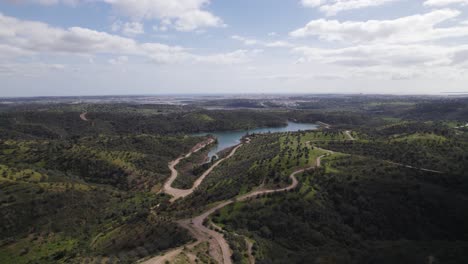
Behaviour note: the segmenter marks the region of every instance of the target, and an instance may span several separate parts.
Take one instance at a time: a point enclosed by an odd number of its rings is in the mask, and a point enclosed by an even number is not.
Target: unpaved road
[[[179,247],[168,252],[164,255],[164,258],[156,257],[150,259],[143,262],[141,263],[148,264],[165,264],[166,260],[171,260],[177,257],[183,251],[183,247]]]
[[[424,168],[415,167],[410,165],[399,163],[391,161],[386,161],[389,163],[394,165],[408,168],[422,171],[436,173],[441,174],[445,173],[441,171]],[[354,141],[357,139],[352,136],[351,131],[348,130],[344,132],[348,139],[348,140],[353,141]],[[332,151],[323,149],[316,147],[314,148],[320,149],[324,151],[326,151],[332,154],[335,153]],[[309,145],[310,147],[312,142],[313,141],[309,141],[305,143]],[[319,159],[317,164],[319,168],[320,166],[320,160]]]
[[[420,168],[408,165],[395,162],[390,161],[386,161],[389,163],[394,165],[408,168],[422,171],[435,173],[439,174],[443,174],[445,172],[430,169],[422,168]]]
[[[191,189],[181,189],[173,188],[172,185],[178,176],[178,172],[175,167],[179,164],[181,160],[190,157],[194,153],[202,149],[206,146],[214,142],[214,139],[210,139],[210,140],[198,147],[189,152],[188,154],[177,159],[169,163],[169,167],[171,171],[171,175],[169,179],[165,183],[161,191],[170,195],[174,197],[169,201],[173,202],[178,199],[185,197],[193,193],[210,173],[221,163],[225,160],[231,158],[242,145],[241,143],[233,149],[229,155],[224,158],[217,161],[196,180],[193,185]]]
[[[154,257],[143,262],[146,264],[161,264],[172,261],[178,255],[183,252],[185,247],[191,249],[200,243],[205,241],[209,242],[209,252],[212,258],[218,262],[224,264],[232,264],[231,256],[232,252],[223,234],[210,229],[203,225],[206,219],[215,212],[237,201],[245,201],[266,194],[284,192],[294,189],[298,186],[298,182],[296,175],[321,166],[321,162],[322,158],[335,152],[328,150],[320,149],[329,153],[316,158],[316,165],[306,168],[300,169],[295,171],[289,176],[292,182],[289,186],[280,189],[262,190],[257,190],[230,200],[223,201],[196,217],[177,221],[180,226],[188,230],[196,240],[196,242],[170,250],[163,255]],[[216,162],[205,174],[201,176],[190,190],[181,190],[170,187],[176,178],[178,174],[175,166],[184,158],[188,157],[193,153],[198,150],[196,149],[185,156],[181,157],[170,163],[171,172],[171,176],[164,186],[164,191],[174,196],[173,200],[186,196],[193,192],[210,172],[224,160],[233,156],[237,150],[242,144],[235,147],[227,157]],[[411,166],[390,162],[396,165],[403,166],[410,168],[433,172],[442,172],[426,169],[416,168]],[[255,259],[251,253],[251,245],[248,245],[250,263],[255,263]],[[344,131],[349,140],[355,140],[350,131]],[[312,142],[307,142],[310,146]],[[245,142],[250,143],[249,139]]]
[[[214,230],[212,230],[203,225],[204,221],[215,212],[230,204],[234,203],[236,201],[245,201],[249,199],[252,199],[265,194],[284,192],[294,189],[298,186],[298,182],[296,175],[320,166],[321,159],[327,155],[322,155],[316,159],[316,165],[310,167],[297,170],[290,174],[290,178],[292,182],[289,186],[280,189],[262,190],[258,190],[227,201],[222,202],[196,217],[178,221],[179,225],[187,229],[198,241],[187,246],[188,247],[192,247],[197,244],[204,241],[208,241],[210,245],[210,254],[217,262],[225,264],[232,264],[231,256],[232,252],[227,241],[225,240],[224,235]],[[171,260],[181,252],[181,248],[176,248],[176,249],[169,251],[163,255],[155,257],[143,263],[150,263],[152,264],[163,263]]]
[[[345,135],[347,136],[349,140],[353,141],[356,139],[352,136],[351,131],[347,130],[346,132],[345,130]]]
[[[322,127],[326,129],[330,129],[331,125],[320,121],[319,121],[316,123],[322,126]]]
[[[80,114],[80,119],[87,122],[89,121],[86,116],[87,114],[87,112],[82,112],[84,113]]]
[[[253,255],[253,244],[250,240],[246,238],[245,241],[246,241],[247,249],[247,253],[249,261],[250,264],[255,264],[255,257]]]
[[[412,169],[428,172],[439,173],[437,174],[442,174],[445,172],[429,169],[416,167],[409,165],[395,162],[391,161],[387,161],[391,164],[398,166],[400,166]],[[347,130],[346,132],[345,130],[345,135],[347,136],[349,140],[353,141],[357,140],[352,136],[351,131]]]

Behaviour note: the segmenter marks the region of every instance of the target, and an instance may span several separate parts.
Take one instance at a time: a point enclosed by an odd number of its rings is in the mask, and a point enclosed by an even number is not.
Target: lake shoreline
[[[217,140],[217,144],[214,145],[208,154],[208,158],[210,159],[218,153],[223,150],[234,146],[240,143],[243,137],[248,134],[254,134],[277,133],[292,132],[312,130],[318,130],[321,126],[320,124],[304,123],[300,123],[288,121],[286,126],[278,127],[270,127],[256,128],[248,130],[239,130],[211,132],[204,132],[193,134],[191,136],[205,136],[210,135],[214,136]]]

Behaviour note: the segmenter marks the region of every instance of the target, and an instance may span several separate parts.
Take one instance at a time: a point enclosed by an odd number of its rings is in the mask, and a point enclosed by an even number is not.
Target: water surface
[[[214,135],[218,140],[218,144],[212,148],[208,155],[210,158],[216,155],[219,151],[234,146],[240,143],[241,138],[248,133],[250,134],[257,133],[255,134],[265,133],[288,132],[292,132],[310,130],[315,130],[320,126],[315,124],[302,123],[288,122],[287,126],[281,127],[258,128],[256,129],[246,130],[226,131],[220,132],[200,133],[193,135],[195,136]]]

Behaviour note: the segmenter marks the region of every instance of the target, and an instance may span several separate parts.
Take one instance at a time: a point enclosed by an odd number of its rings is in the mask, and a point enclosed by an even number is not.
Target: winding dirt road
[[[87,120],[86,114],[87,116],[87,112],[82,112],[84,113],[80,114],[80,119],[87,122],[90,120],[88,118]]]
[[[255,258],[253,254],[253,241],[252,243],[249,239],[245,238],[246,243],[247,247],[247,253],[249,261],[249,264],[255,264]]]
[[[228,156],[217,161],[196,180],[193,185],[191,189],[178,189],[172,187],[173,182],[177,179],[178,175],[178,170],[177,172],[176,167],[180,162],[180,161],[191,156],[193,153],[197,152],[205,147],[210,144],[214,142],[214,139],[209,139],[206,143],[201,145],[197,147],[191,151],[186,155],[181,157],[169,163],[169,167],[171,171],[171,175],[169,179],[165,183],[161,191],[174,197],[169,201],[173,202],[179,198],[183,198],[193,193],[210,173],[221,163],[225,160],[231,158],[242,145],[241,143],[233,149]]]
[[[348,130],[344,132],[346,136],[347,136],[349,140],[353,141],[356,139],[352,136],[351,131]]]
[[[466,125],[462,125],[462,126],[455,127],[455,129],[459,129],[468,127],[468,122]]]
[[[295,189],[298,185],[297,175],[304,172],[321,166],[321,159],[335,152],[328,150],[320,149],[328,153],[317,158],[314,166],[297,170],[290,174],[291,184],[286,187],[278,189],[262,190],[257,190],[247,194],[228,200],[221,202],[200,215],[193,218],[176,221],[178,224],[189,231],[197,241],[183,247],[176,248],[167,252],[163,255],[152,258],[144,262],[146,264],[162,264],[172,260],[178,255],[183,252],[185,247],[191,249],[200,243],[207,241],[209,244],[209,254],[219,263],[228,264],[232,264],[231,256],[232,252],[223,234],[214,230],[210,229],[203,224],[213,213],[237,201],[245,201],[266,194],[285,192]],[[235,147],[227,157],[218,161],[206,172],[201,176],[190,190],[181,190],[175,189],[170,186],[176,178],[178,174],[175,166],[185,157],[180,158],[169,164],[172,172],[171,177],[166,184],[164,188],[165,192],[174,195],[174,200],[188,195],[193,192],[210,172],[224,160],[233,156],[237,150],[242,144]],[[355,140],[350,131],[344,131],[349,140]],[[253,254],[249,253],[249,261],[252,263]],[[415,168],[410,166],[401,164],[393,163],[396,165],[404,166],[410,168]],[[436,172],[436,171],[425,169],[419,169],[422,170]],[[184,157],[190,156],[192,151]],[[307,142],[310,146],[312,142]],[[215,229],[220,229],[217,225]]]
[[[389,163],[393,165],[399,166],[411,169],[418,170],[426,172],[430,172],[440,174],[444,174],[444,172],[436,170],[429,169],[416,167],[409,165],[404,164],[391,161],[386,161]]]
[[[411,169],[434,173],[443,174],[444,172],[436,170],[424,168],[417,167],[409,165],[391,161],[386,161],[389,163],[393,165],[404,167]],[[351,131],[348,130],[344,132],[348,139],[348,140],[353,141],[354,141],[357,139],[352,136]],[[316,147],[315,148],[327,151],[332,154],[335,153],[332,151],[323,149]],[[312,142],[313,141],[309,141],[305,143],[309,145],[310,147]],[[320,165],[319,160],[317,164],[319,168]]]
[[[291,184],[286,187],[278,189],[262,190],[258,190],[238,197],[233,199],[222,202],[196,217],[189,219],[181,220],[177,222],[180,226],[187,229],[197,241],[186,246],[187,248],[191,248],[204,241],[208,241],[210,246],[210,254],[217,262],[225,264],[232,264],[231,256],[232,252],[227,241],[224,237],[224,235],[203,225],[206,219],[215,212],[237,201],[245,201],[266,194],[285,192],[294,189],[298,186],[298,182],[296,175],[320,166],[322,158],[327,155],[322,155],[316,159],[316,165],[310,167],[297,170],[290,174]],[[167,252],[161,256],[155,257],[144,262],[146,264],[161,264],[171,260],[183,251],[180,247]],[[230,153],[234,156],[235,151]]]
[[[417,170],[435,173],[442,174],[445,173],[441,171],[424,168],[415,167],[410,165],[399,163],[391,161],[388,161],[388,163],[398,166],[404,167]],[[351,131],[348,130],[344,132],[350,141],[355,141],[356,139],[352,136]]]
[[[330,129],[331,127],[331,125],[320,121],[315,122],[321,126],[326,129]]]

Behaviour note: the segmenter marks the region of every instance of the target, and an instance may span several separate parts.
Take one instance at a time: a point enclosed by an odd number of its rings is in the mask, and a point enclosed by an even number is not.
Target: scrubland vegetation
[[[289,174],[296,169],[314,165],[317,157],[325,155],[320,168],[298,175],[299,187],[291,191],[261,196],[257,199],[234,203],[215,213],[210,220],[223,228],[232,250],[234,263],[248,263],[248,240],[253,244],[253,255],[258,263],[429,263],[463,263],[468,257],[468,129],[460,126],[467,123],[468,103],[467,99],[399,98],[387,99],[353,97],[345,99],[327,98],[300,103],[293,109],[286,109],[273,103],[260,104],[255,101],[228,102],[208,102],[200,105],[229,106],[230,110],[203,110],[198,105],[172,106],[117,104],[38,105],[29,104],[0,106],[0,263],[130,263],[165,250],[181,246],[192,240],[188,232],[176,224],[176,220],[192,216],[221,201],[228,200],[260,188],[280,188],[290,184]],[[287,133],[248,135],[252,143],[246,144],[214,170],[193,194],[174,203],[169,202],[170,197],[158,192],[170,174],[168,163],[191,149],[205,138],[189,136],[193,133],[243,129],[257,127],[280,126],[289,120],[314,123],[322,120],[332,126],[328,129]],[[206,149],[181,162],[177,168],[180,174],[173,187],[188,188],[211,164],[205,163]],[[200,244],[196,250],[201,259],[209,261],[206,244]],[[180,256],[176,263],[187,263],[188,256]],[[84,111],[89,122],[79,119]]]

